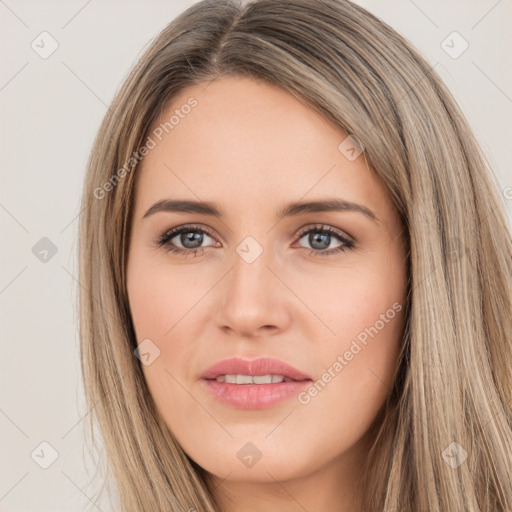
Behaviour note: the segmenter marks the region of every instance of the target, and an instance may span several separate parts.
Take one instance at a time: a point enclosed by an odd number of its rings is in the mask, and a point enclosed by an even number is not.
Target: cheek
[[[402,342],[407,288],[406,268],[402,258],[385,258],[376,254],[374,259],[362,268],[341,268],[339,272],[329,272],[329,278],[322,279],[317,273],[314,287],[308,280],[298,292],[307,298],[308,309],[316,314],[303,314],[298,322],[308,333],[309,344],[307,349],[318,370],[315,383],[299,400],[304,407],[297,416],[299,425],[314,421],[332,442],[332,446],[342,450],[359,438],[370,426],[392,387]],[[294,290],[299,290],[300,282],[296,281]]]
[[[189,379],[194,373],[194,354],[197,350],[196,341],[200,338],[198,331],[204,323],[204,319],[198,320],[200,310],[199,303],[205,291],[198,280],[190,278],[191,272],[183,272],[178,269],[170,269],[168,262],[156,261],[135,251],[129,259],[127,285],[130,307],[137,343],[149,339],[155,345],[150,345],[151,359],[150,364],[143,364],[142,369],[151,394],[160,409],[170,414],[175,411],[181,413],[190,403],[190,398],[179,384]]]
[[[357,339],[363,344],[377,336],[382,343],[375,344],[373,352],[381,356],[385,353],[387,346],[399,341],[401,326],[400,312],[405,309],[406,289],[405,267],[402,262],[381,258],[381,261],[371,262],[359,268],[354,266],[335,270],[331,269],[323,275],[319,273],[308,280],[297,279],[292,286],[299,296],[304,298],[310,313],[303,309],[304,313],[297,318],[306,329],[315,326],[315,332],[308,333],[317,353],[331,355],[335,351],[342,353],[350,348],[352,340]],[[365,357],[371,357],[365,350]]]
[[[360,270],[343,272],[324,287],[324,293],[316,293],[311,298],[312,309],[316,307],[332,332],[323,336],[323,342],[311,343],[311,349],[317,354],[322,370],[315,383],[300,399],[306,409],[310,408],[310,414],[325,419],[324,432],[330,434],[335,444],[345,442],[350,438],[353,442],[369,428],[392,387],[403,335],[406,293],[406,274],[404,262],[398,258],[394,260],[382,260]],[[341,437],[335,433],[344,428],[345,435]]]
[[[147,337],[162,341],[173,334],[174,327],[201,298],[197,285],[191,279],[180,279],[180,271],[172,271],[163,263],[144,263],[142,259],[134,257],[128,268],[128,279],[127,286],[131,311],[138,342]]]
[[[183,418],[183,413],[191,406],[190,397],[177,382],[184,382],[183,373],[186,368],[186,363],[192,359],[194,348],[189,341],[192,336],[186,329],[190,322],[191,308],[198,300],[197,296],[189,282],[181,282],[178,272],[170,272],[162,264],[142,264],[142,260],[133,258],[129,267],[127,284],[131,313],[138,344],[148,339],[152,342],[150,346],[151,360],[149,364],[143,364],[142,369],[150,394],[158,409],[163,412],[167,423],[180,431],[180,427],[175,425],[176,419]]]

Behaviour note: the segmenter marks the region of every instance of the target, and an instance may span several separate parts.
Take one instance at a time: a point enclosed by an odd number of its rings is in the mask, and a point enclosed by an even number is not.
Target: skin
[[[386,398],[394,378],[403,333],[407,278],[403,228],[398,214],[379,177],[367,163],[364,152],[352,162],[337,147],[348,135],[279,87],[233,75],[190,87],[172,100],[154,126],[165,121],[192,96],[199,103],[144,157],[136,188],[127,275],[129,301],[138,342],[148,338],[160,349],[160,355],[143,369],[150,392],[164,420],[186,453],[210,474],[223,511],[361,511],[361,493],[356,490],[357,479],[372,441],[370,428]],[[244,410],[221,404],[204,387],[199,375],[214,363],[228,357],[277,357],[318,380],[367,328],[373,326],[396,303],[403,307],[365,345],[306,405],[295,397],[263,410]],[[369,208],[380,222],[353,211],[308,213],[276,221],[276,214],[287,202],[341,198]],[[204,252],[196,256],[173,254],[154,242],[172,228],[192,223],[213,232],[203,237]],[[144,213],[157,201],[173,198],[214,202],[226,215],[221,219],[197,213],[158,212],[143,219]],[[333,235],[319,249],[303,231],[319,226],[329,226],[356,242],[352,250],[321,256],[343,244]],[[254,238],[264,251],[249,265],[235,250],[248,235]],[[261,459],[250,468],[243,464],[236,453],[249,441],[261,452]],[[174,246],[183,248],[183,237],[173,237]]]

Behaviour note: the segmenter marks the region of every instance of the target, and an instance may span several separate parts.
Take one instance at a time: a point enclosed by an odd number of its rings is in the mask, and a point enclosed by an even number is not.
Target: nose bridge
[[[254,237],[248,236],[237,246],[232,260],[233,268],[230,283],[230,295],[237,296],[239,300],[252,300],[255,294],[262,300],[269,299],[272,286],[270,282],[274,277],[268,267],[272,267],[272,257],[271,250],[268,246],[264,247],[262,242],[257,241]],[[270,293],[261,293],[265,290]]]
[[[281,329],[287,317],[284,297],[280,295],[286,291],[271,269],[274,267],[272,249],[264,246],[253,237],[247,237],[237,247],[232,256],[232,268],[223,287],[218,309],[220,323],[229,327],[233,330],[246,335],[255,334],[261,328],[276,327]]]

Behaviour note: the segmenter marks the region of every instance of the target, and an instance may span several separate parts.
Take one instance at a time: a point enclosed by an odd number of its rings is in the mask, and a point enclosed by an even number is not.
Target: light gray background
[[[93,467],[83,452],[83,419],[88,413],[84,405],[80,379],[75,297],[77,287],[76,252],[79,201],[86,161],[95,133],[113,95],[144,48],[172,18],[195,1],[172,1],[26,1],[0,0],[1,67],[0,72],[1,154],[0,223],[2,236],[0,274],[1,353],[0,424],[0,512],[110,510],[105,502],[91,503],[87,483]],[[508,0],[447,1],[443,0],[357,0],[361,4],[406,36],[434,65],[457,98],[495,171],[510,224],[512,218],[511,125],[512,90],[510,57],[512,1]],[[456,59],[447,54],[441,43],[455,30],[470,44],[467,50]],[[46,30],[60,45],[52,55],[44,60],[30,45]],[[58,248],[56,254],[43,263],[31,250],[45,236]],[[50,461],[50,449],[38,446],[46,440],[60,455],[47,470],[37,464]],[[453,53],[461,48],[462,39],[446,40]]]

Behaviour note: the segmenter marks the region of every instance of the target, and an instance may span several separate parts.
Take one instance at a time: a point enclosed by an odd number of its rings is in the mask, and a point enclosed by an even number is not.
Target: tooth
[[[259,376],[253,376],[252,378],[254,383],[257,384],[268,384],[272,382],[273,382],[272,377],[271,375],[263,375]]]
[[[281,375],[269,375],[271,374],[255,376],[238,374],[228,374],[226,375],[220,375],[215,379],[219,382],[224,382],[234,384],[239,384],[243,385],[250,384],[261,384],[280,383],[284,381],[290,381],[293,379],[286,378]]]

